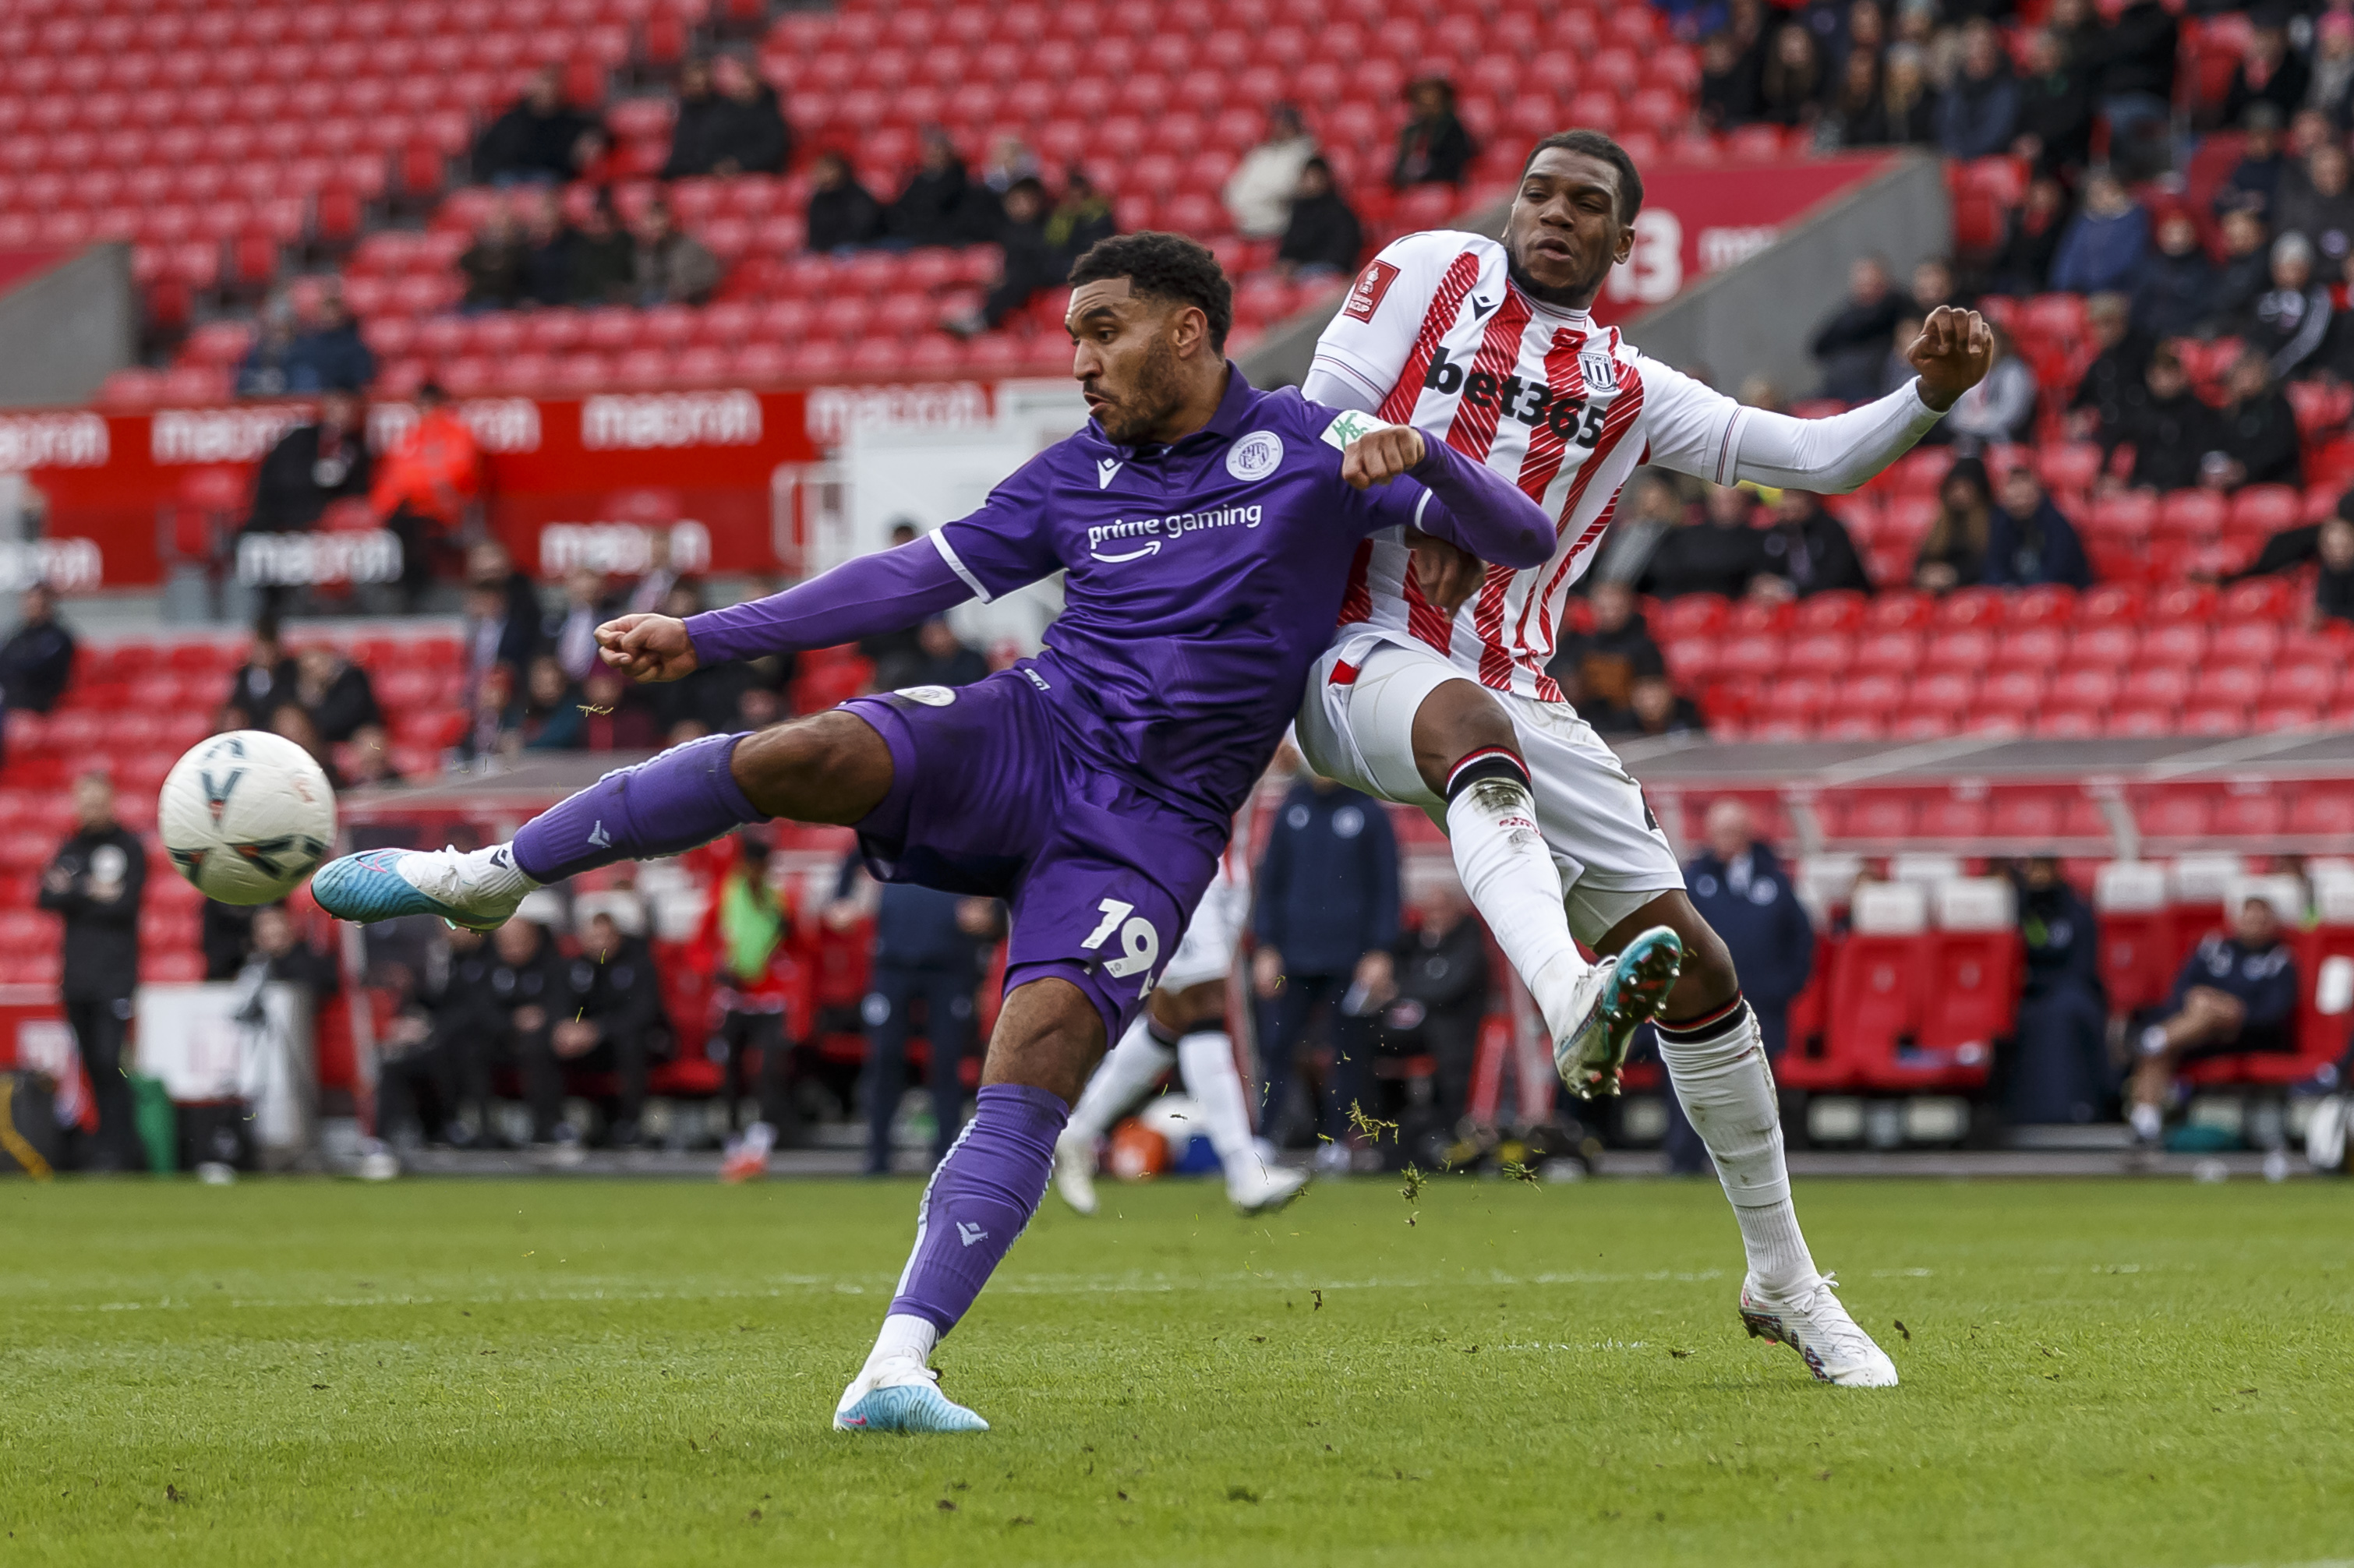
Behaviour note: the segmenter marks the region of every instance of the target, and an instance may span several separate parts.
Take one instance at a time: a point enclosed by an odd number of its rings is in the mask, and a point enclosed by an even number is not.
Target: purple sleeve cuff
[[[888,551],[857,558],[776,595],[688,618],[685,623],[700,665],[708,665],[779,652],[832,646],[915,624],[974,596],[974,589],[955,569],[928,535]]]
[[[1426,456],[1408,474],[1427,488],[1437,504],[1425,509],[1419,526],[1484,560],[1516,568],[1537,567],[1552,558],[1557,542],[1553,521],[1534,501],[1499,473],[1426,433]]]

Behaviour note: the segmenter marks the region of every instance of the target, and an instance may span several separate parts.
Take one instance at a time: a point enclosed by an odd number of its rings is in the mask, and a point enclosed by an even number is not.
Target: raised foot
[[[1055,1192],[1073,1211],[1085,1217],[1097,1213],[1098,1204],[1095,1185],[1097,1167],[1093,1137],[1067,1131],[1057,1139],[1054,1156],[1053,1182]]]
[[[509,865],[503,868],[514,887],[492,889],[472,885],[477,879],[468,874],[469,857],[452,850],[423,853],[386,848],[342,857],[319,869],[310,883],[313,897],[331,916],[361,924],[418,915],[431,915],[456,926],[488,931],[506,922],[529,886]]]
[[[1618,957],[1599,961],[1574,994],[1579,1022],[1554,1046],[1556,1070],[1568,1088],[1581,1098],[1618,1095],[1621,1073],[1636,1030],[1654,1016],[1665,1001],[1680,974],[1683,953],[1681,940],[1673,929],[1663,925],[1638,934]]]
[[[1246,1216],[1278,1212],[1302,1193],[1310,1183],[1310,1171],[1281,1166],[1265,1167],[1257,1178],[1239,1190],[1230,1185],[1229,1195],[1237,1213]]]
[[[1890,1358],[1853,1319],[1836,1298],[1834,1278],[1821,1276],[1814,1285],[1784,1299],[1766,1296],[1753,1277],[1745,1280],[1740,1300],[1740,1313],[1749,1335],[1796,1350],[1818,1381],[1848,1387],[1894,1387],[1899,1376]]]

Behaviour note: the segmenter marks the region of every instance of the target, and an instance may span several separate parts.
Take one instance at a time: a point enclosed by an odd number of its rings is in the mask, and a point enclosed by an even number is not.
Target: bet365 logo
[[[1424,379],[1424,387],[1449,396],[1460,391],[1466,406],[1514,418],[1531,429],[1544,428],[1565,444],[1592,448],[1597,441],[1606,412],[1578,393],[1558,397],[1544,383],[1524,381],[1515,374],[1500,379],[1490,372],[1467,369],[1441,349],[1435,353]]]

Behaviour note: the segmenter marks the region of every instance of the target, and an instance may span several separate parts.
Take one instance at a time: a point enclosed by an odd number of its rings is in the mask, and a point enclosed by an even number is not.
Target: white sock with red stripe
[[[1813,1284],[1816,1268],[1797,1220],[1791,1197],[1776,1091],[1755,1013],[1739,995],[1717,1012],[1677,1025],[1658,1025],[1659,1053],[1687,1118],[1708,1149],[1741,1230],[1750,1272],[1768,1294],[1782,1298]]]
[[[1066,1124],[1064,1137],[1091,1140],[1106,1136],[1114,1122],[1141,1100],[1176,1061],[1176,1049],[1154,1037],[1148,1015],[1140,1015],[1090,1078]]]
[[[1576,1023],[1570,1006],[1571,991],[1590,967],[1578,952],[1568,927],[1560,873],[1535,822],[1535,806],[1525,766],[1518,757],[1500,747],[1477,750],[1458,762],[1447,779],[1446,823],[1455,863],[1465,890],[1534,999],[1555,1041]]]

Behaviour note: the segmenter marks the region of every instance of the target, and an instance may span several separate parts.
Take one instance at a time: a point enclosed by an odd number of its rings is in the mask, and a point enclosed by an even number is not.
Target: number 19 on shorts
[[[1117,932],[1121,954],[1103,961],[1107,973],[1122,980],[1141,973],[1146,976],[1138,994],[1140,999],[1151,990],[1153,969],[1160,955],[1160,940],[1152,925],[1146,917],[1135,915],[1133,904],[1106,897],[1097,906],[1103,917],[1084,940],[1082,949],[1092,953],[1102,948]]]

